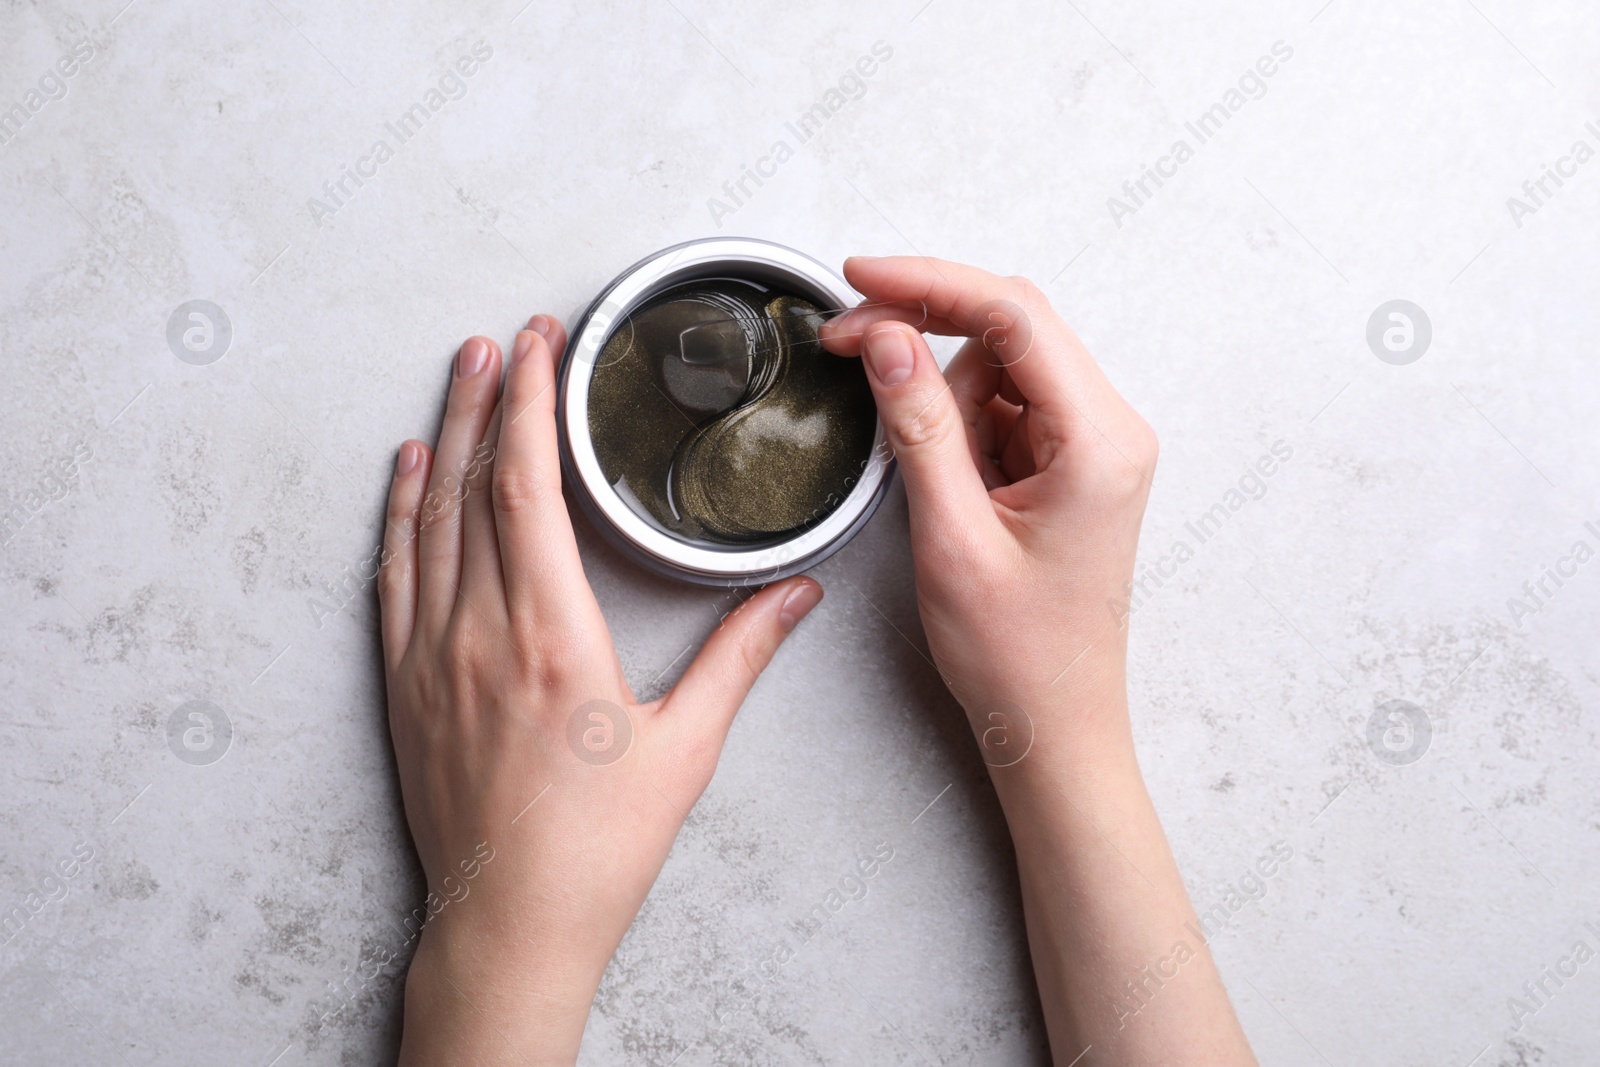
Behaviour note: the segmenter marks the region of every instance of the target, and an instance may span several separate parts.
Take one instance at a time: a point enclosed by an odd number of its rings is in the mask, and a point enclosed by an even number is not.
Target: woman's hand
[[[379,587],[390,721],[407,816],[429,884],[428,920],[408,976],[402,1063],[572,1063],[603,970],[651,887],[690,808],[706,788],[736,709],[786,634],[822,597],[820,585],[801,577],[766,587],[724,620],[674,689],[660,700],[638,705],[620,670],[607,629],[584,575],[561,490],[555,417],[555,357],[566,341],[560,322],[539,314],[518,334],[501,391],[501,353],[493,341],[472,337],[458,354],[436,453],[417,440],[402,445],[391,490]]]
[[[1062,1065],[1178,1064],[1241,1065],[1254,1063],[1199,929],[1134,757],[1125,686],[1127,598],[1157,446],[1152,429],[1114,390],[1071,330],[1031,283],[945,262],[903,257],[848,260],[845,275],[867,302],[824,327],[825,345],[841,354],[863,354],[879,411],[906,483],[918,604],[933,658],[971,720],[1013,834],[1033,962],[1055,1062]],[[942,375],[918,329],[969,338]]]
[[[1078,339],[1032,283],[942,261],[904,257],[847,260],[846,275],[868,303],[826,324],[822,334],[831,351],[864,355],[882,418],[906,485],[919,607],[934,659],[951,690],[974,718],[989,763],[1001,766],[1019,758],[1033,736],[1027,759],[1056,766],[1131,744],[1123,702],[1093,698],[1120,690],[1127,639],[1121,613],[1157,455],[1157,439],[1147,423],[1115,391]],[[969,338],[942,375],[919,330]]]

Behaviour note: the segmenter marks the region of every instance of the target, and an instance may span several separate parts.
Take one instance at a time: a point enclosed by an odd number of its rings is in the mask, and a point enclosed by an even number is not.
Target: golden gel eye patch
[[[821,521],[845,499],[872,451],[877,426],[874,402],[860,360],[827,353],[817,340],[824,313],[808,300],[752,282],[721,279],[688,282],[665,291],[633,311],[612,333],[599,354],[589,386],[588,427],[603,476],[635,512],[681,538],[727,545],[744,545],[784,539]]]

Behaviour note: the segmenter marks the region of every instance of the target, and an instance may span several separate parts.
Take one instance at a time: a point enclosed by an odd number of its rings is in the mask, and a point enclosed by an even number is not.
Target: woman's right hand
[[[972,722],[1013,836],[1031,953],[1055,1063],[1080,1067],[1128,1064],[1246,1065],[1255,1063],[1215,969],[1134,756],[1126,695],[1126,599],[1158,444],[1149,426],[1114,390],[1079,341],[1033,284],[938,260],[899,258],[847,260],[846,276],[868,302],[824,326],[824,344],[839,354],[863,353],[882,422],[905,479],[919,608],[933,658]],[[918,329],[969,338],[943,375]]]
[[[867,302],[824,326],[824,342],[834,353],[863,354],[882,420],[906,483],[919,608],[933,657],[950,688],[971,715],[990,764],[1004,766],[1033,744],[1028,759],[1053,764],[1132,746],[1122,693],[1126,639],[1124,604],[1157,451],[1156,435],[1107,380],[1078,338],[1027,279],[998,277],[973,267],[918,257],[848,259],[845,275]],[[919,330],[969,338],[943,374]]]

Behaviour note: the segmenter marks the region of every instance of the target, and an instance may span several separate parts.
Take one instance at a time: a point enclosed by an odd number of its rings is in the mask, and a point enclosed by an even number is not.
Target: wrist
[[[575,1063],[591,1004],[607,961],[568,946],[538,944],[513,924],[505,926],[443,915],[426,927],[406,977],[403,1063],[468,1062],[550,1065]]]
[[[1120,649],[1090,649],[1059,671],[1004,670],[1001,681],[981,681],[975,687],[952,681],[951,689],[966,709],[972,729],[998,788],[1002,782],[1032,783],[1036,779],[1058,782],[1133,769],[1137,773],[1126,693],[1125,657]]]
[[[1038,829],[1056,833],[1066,825],[1121,823],[1128,815],[1149,805],[1148,793],[1130,740],[1125,744],[1106,743],[1092,747],[1075,745],[1062,752],[1036,751],[1012,767],[989,767],[991,779],[1014,836],[1020,840]]]
[[[1095,819],[1127,814],[1129,807],[1149,804],[1136,754],[1127,703],[1124,660],[1118,648],[1101,657],[1087,656],[1054,682],[1017,695],[1006,717],[998,718],[980,708],[971,715],[991,779],[1015,834],[1040,820],[1058,820],[1070,812]],[[1006,708],[1003,701],[992,706]]]

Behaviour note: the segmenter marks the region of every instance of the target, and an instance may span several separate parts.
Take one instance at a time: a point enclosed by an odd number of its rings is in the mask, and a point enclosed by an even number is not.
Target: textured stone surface
[[[373,552],[395,444],[436,426],[453,347],[473,331],[509,336],[535,310],[571,315],[613,274],[656,247],[717,232],[771,237],[835,263],[851,252],[936,254],[1036,278],[1165,443],[1141,557],[1152,568],[1182,539],[1193,554],[1141,602],[1132,622],[1133,696],[1142,759],[1198,907],[1213,909],[1278,840],[1295,855],[1213,942],[1245,1024],[1265,1063],[1569,1064],[1600,1061],[1600,964],[1587,964],[1516,1028],[1509,1000],[1600,927],[1596,734],[1600,563],[1590,562],[1523,619],[1506,604],[1581,539],[1600,548],[1595,357],[1600,161],[1586,163],[1520,221],[1505,202],[1594,132],[1600,18],[1591,5],[1340,0],[1293,3],[775,4],[757,18],[735,3],[386,5],[42,0],[0,12],[0,108],[21,102],[84,39],[93,53],[0,149],[4,501],[27,516],[1,550],[0,908],[22,907],[80,842],[94,857],[0,947],[6,1062],[366,1064],[390,1056],[400,1027],[397,969],[378,974],[339,1018],[318,1028],[314,1003],[360,960],[390,944],[421,889],[398,804],[369,593],[328,593]],[[861,538],[818,570],[830,596],[787,645],[740,715],[716,778],[606,978],[590,1027],[585,1063],[1037,1063],[1045,1053],[1003,825],[963,723],[922,655],[898,493]],[[712,596],[641,574],[580,528],[586,564],[635,686],[657,692],[716,621]],[[861,855],[883,842],[895,851],[869,888],[768,981],[761,964]],[[1432,347],[1406,367],[1380,362],[1366,342],[1368,316],[1390,299],[1414,300],[1432,320]],[[231,348],[208,366],[179,360],[166,342],[169,316],[189,300],[213,300],[231,320]],[[168,747],[168,719],[191,699],[221,707],[235,730],[225,759],[195,767]],[[1393,767],[1367,744],[1368,718],[1394,698],[1423,708],[1433,736],[1421,760]],[[1187,128],[1281,40],[1293,53],[1204,145]],[[480,40],[492,54],[405,144],[388,129]],[[790,130],[881,41],[893,51],[812,137]],[[1194,153],[1126,214],[1106,203],[1182,137]],[[307,204],[383,138],[395,152],[341,203]],[[1226,493],[1279,440],[1293,455],[1235,512]],[[1204,544],[1185,526],[1221,501],[1228,518]],[[745,166],[770,174],[732,199]]]

